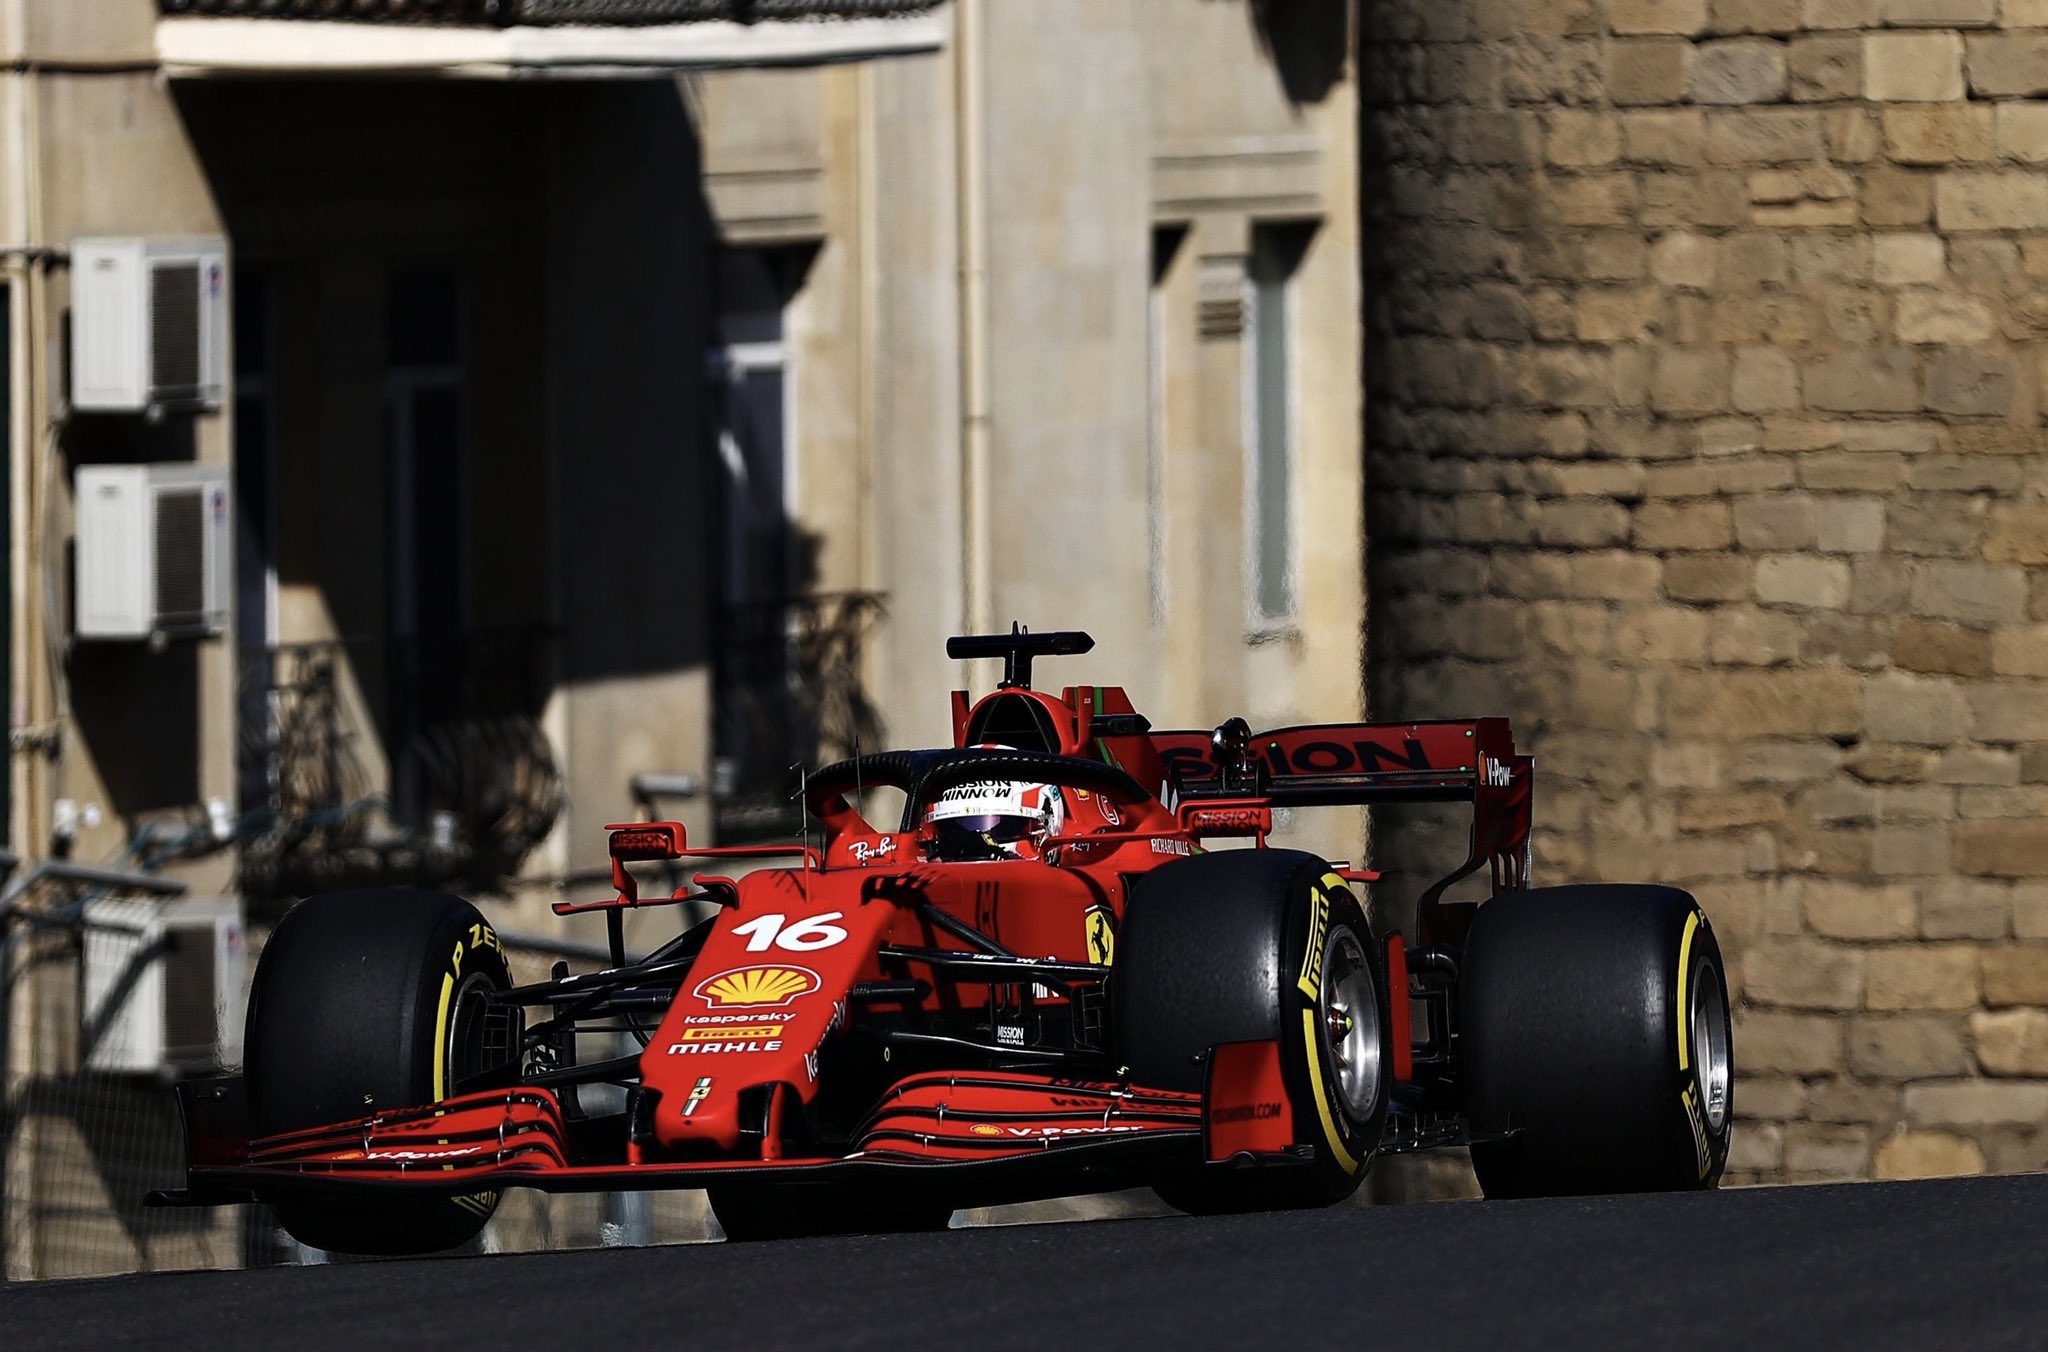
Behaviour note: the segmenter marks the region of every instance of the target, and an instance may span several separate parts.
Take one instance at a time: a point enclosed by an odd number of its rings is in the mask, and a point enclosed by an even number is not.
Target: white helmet
[[[1059,834],[1065,822],[1064,798],[1057,786],[1043,783],[989,780],[965,783],[946,790],[926,810],[922,840],[927,858],[943,861],[963,861],[1042,857],[1045,840]]]

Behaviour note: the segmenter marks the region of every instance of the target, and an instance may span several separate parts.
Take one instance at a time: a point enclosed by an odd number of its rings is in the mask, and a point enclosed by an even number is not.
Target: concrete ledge
[[[820,239],[826,234],[823,170],[815,166],[706,170],[703,183],[722,236],[732,243],[753,245]]]
[[[1203,142],[1162,145],[1152,160],[1154,214],[1236,209],[1260,212],[1300,212],[1313,215],[1323,213],[1324,173],[1320,143],[1315,137],[1290,135],[1218,138]]]
[[[719,21],[654,26],[467,29],[270,19],[178,16],[161,18],[156,27],[157,58],[171,78],[295,75],[427,75],[463,78],[639,78],[674,71],[750,66],[813,65],[934,51],[946,41],[946,25],[939,15],[900,18],[743,24]]]

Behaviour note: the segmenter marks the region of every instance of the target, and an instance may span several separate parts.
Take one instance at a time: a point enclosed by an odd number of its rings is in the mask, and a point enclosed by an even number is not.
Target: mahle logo
[[[806,968],[790,966],[758,966],[725,971],[705,979],[693,989],[698,998],[715,1007],[770,1007],[787,1005],[797,997],[817,991],[822,983],[817,974]]]
[[[709,1027],[687,1027],[681,1031],[681,1041],[718,1041],[768,1039],[780,1037],[787,1025],[777,1022],[746,1025],[723,1024]]]

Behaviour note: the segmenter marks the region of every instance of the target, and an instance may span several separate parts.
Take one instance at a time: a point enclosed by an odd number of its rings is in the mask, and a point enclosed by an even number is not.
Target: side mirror
[[[1211,739],[1211,756],[1218,769],[1219,778],[1226,784],[1249,780],[1253,773],[1251,746],[1252,734],[1248,723],[1241,717],[1234,717],[1221,724],[1213,731]]]

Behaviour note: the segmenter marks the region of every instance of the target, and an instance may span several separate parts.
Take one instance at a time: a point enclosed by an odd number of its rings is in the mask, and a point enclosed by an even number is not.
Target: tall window
[[[802,808],[789,799],[790,766],[814,759],[815,731],[799,714],[802,672],[793,649],[801,598],[811,587],[794,521],[790,385],[784,327],[786,310],[801,286],[810,251],[784,248],[726,248],[714,257],[713,330],[704,361],[711,447],[720,481],[718,650],[716,664],[713,795],[716,827],[723,839],[778,835],[800,829]]]
[[[715,336],[705,359],[716,452],[722,475],[722,600],[727,606],[785,602],[793,587],[793,569],[787,453],[784,311],[794,290],[796,262],[787,250],[730,248],[717,254]]]
[[[396,268],[387,280],[387,364],[385,378],[390,503],[389,704],[387,730],[393,767],[393,800],[403,818],[419,823],[427,810],[428,782],[420,751],[424,733],[464,716],[465,632],[468,617],[467,420],[463,405],[466,367],[461,336],[464,309],[462,280],[453,266],[427,265]]]
[[[1256,227],[1248,272],[1247,337],[1248,581],[1251,618],[1257,628],[1291,623],[1296,614],[1295,471],[1296,453],[1294,279],[1312,228],[1293,224]]]

